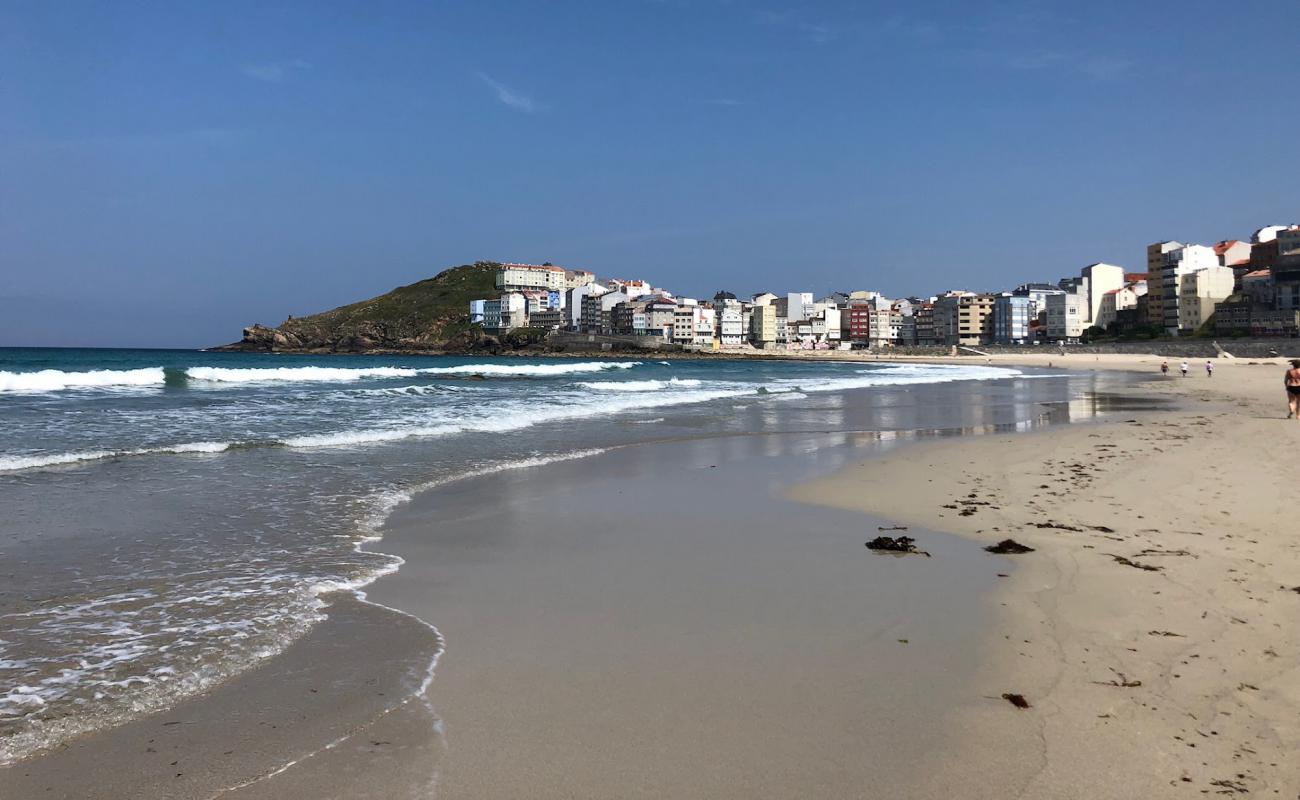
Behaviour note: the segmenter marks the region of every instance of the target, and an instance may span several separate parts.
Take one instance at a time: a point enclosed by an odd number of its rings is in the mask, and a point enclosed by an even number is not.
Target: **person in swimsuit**
[[[1160,368],[1163,375],[1167,375],[1169,370],[1169,366],[1167,361],[1163,361]]]
[[[1300,359],[1294,359],[1290,361],[1291,367],[1286,373],[1284,379],[1289,408],[1288,419],[1300,419]]]

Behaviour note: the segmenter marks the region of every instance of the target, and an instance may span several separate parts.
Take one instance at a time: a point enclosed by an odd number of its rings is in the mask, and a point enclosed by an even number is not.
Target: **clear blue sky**
[[[869,288],[897,294],[996,288],[1069,274],[1098,259],[1142,269],[1145,243],[1164,237],[1209,242],[1300,217],[1294,170],[1300,111],[1293,95],[1300,64],[1294,41],[1295,2],[753,2],[713,0],[589,0],[585,2],[0,2],[0,344],[203,346],[237,339],[241,326],[334,307],[476,259],[545,261],[652,281],[687,294]]]

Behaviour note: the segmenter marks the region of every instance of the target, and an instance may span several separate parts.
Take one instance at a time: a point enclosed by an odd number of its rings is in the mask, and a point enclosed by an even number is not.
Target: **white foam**
[[[641,362],[604,361],[596,362],[563,363],[534,365],[494,364],[472,364],[441,368],[425,368],[417,371],[421,374],[476,375],[506,377],[549,377],[574,374],[595,373],[619,369],[624,370],[639,366]]]
[[[1022,373],[1017,369],[976,366],[915,365],[890,365],[890,366],[856,371],[859,377],[823,379],[817,378],[803,378],[781,379],[772,382],[772,386],[804,392],[823,392],[883,386],[917,385],[975,380],[991,380],[1020,377]]]
[[[578,395],[569,400],[555,396],[546,402],[522,401],[503,403],[487,408],[477,417],[456,411],[435,422],[428,417],[421,423],[380,428],[351,430],[289,438],[281,443],[294,448],[339,447],[372,444],[469,432],[506,432],[557,421],[604,416],[628,411],[704,402],[716,399],[755,394],[756,387],[738,387],[717,390],[701,389],[673,392],[626,392],[607,395]]]
[[[156,454],[215,453],[223,452],[231,447],[231,443],[221,442],[194,442],[150,448],[140,448],[120,450],[105,450],[11,456],[0,456],[0,472],[6,472],[70,464],[80,462],[139,455]]]
[[[306,367],[248,368],[189,367],[186,371],[189,378],[197,381],[217,383],[313,382],[349,382],[370,378],[415,377],[419,371],[411,368],[391,367],[345,368],[308,366]]]
[[[0,371],[0,392],[25,393],[38,393],[79,389],[154,386],[165,385],[165,375],[162,366],[130,370],[98,370],[82,372],[68,372],[51,369],[32,372],[14,372]]]
[[[674,377],[667,381],[656,380],[634,381],[613,381],[581,382],[576,385],[590,390],[612,392],[629,392],[656,391],[671,387],[698,387],[703,383],[697,379],[679,379]]]

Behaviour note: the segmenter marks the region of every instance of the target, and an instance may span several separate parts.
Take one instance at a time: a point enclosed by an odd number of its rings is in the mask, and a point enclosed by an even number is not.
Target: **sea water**
[[[144,350],[0,349],[0,766],[87,732],[158,711],[274,656],[324,617],[329,592],[356,591],[402,564],[376,544],[387,513],[422,488],[493,470],[542,466],[638,442],[687,436],[853,428],[915,430],[941,425],[1018,427],[1038,422],[1048,404],[1079,394],[1078,378],[991,367],[739,360],[433,357],[407,356],[311,356]]]

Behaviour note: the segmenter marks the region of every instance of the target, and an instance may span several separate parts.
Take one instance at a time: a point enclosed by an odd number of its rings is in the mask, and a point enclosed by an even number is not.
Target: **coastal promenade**
[[[1300,530],[1295,523],[1296,459],[1300,451],[1300,422],[1285,420],[1281,361],[1216,360],[1212,379],[1197,362],[1189,378],[1158,376],[1159,358],[1139,356],[1046,356],[994,357],[992,363],[1147,372],[1154,380],[1126,392],[1173,398],[1178,410],[1119,414],[1104,424],[1055,427],[1028,434],[925,443],[847,467],[836,475],[798,487],[789,496],[802,501],[870,512],[911,525],[952,532],[987,545],[1011,537],[1035,551],[1010,557],[997,599],[997,621],[982,650],[977,693],[952,712],[950,729],[959,739],[955,749],[927,760],[921,795],[972,798],[1183,797],[1208,794],[1295,797],[1300,784],[1300,632]],[[1031,705],[1024,711],[998,699],[1005,693],[1022,694]]]

